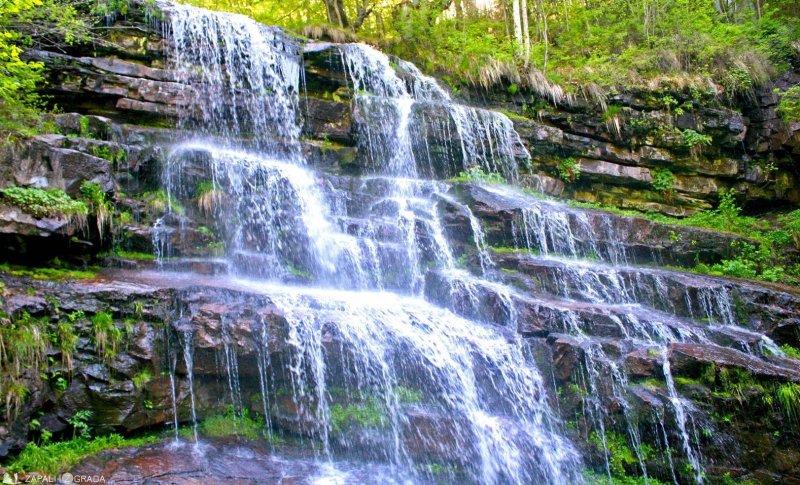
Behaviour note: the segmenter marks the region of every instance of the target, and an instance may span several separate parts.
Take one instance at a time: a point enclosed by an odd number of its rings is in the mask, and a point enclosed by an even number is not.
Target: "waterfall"
[[[634,412],[634,399],[644,380],[628,371],[626,358],[639,352],[657,363],[665,384],[653,393],[656,449],[667,456],[673,482],[686,476],[674,467],[689,461],[695,481],[703,480],[702,455],[691,430],[696,409],[679,395],[669,362],[670,344],[730,341],[747,353],[781,355],[779,347],[762,335],[738,328],[736,295],[730,284],[674,271],[634,266],[639,248],[625,239],[632,233],[603,213],[576,209],[498,185],[469,186],[495,199],[508,219],[484,212],[444,179],[475,167],[517,182],[520,168],[531,159],[509,119],[501,113],[458,104],[438,83],[407,62],[391,58],[363,44],[333,45],[353,94],[352,107],[359,155],[367,165],[367,176],[353,177],[317,170],[301,151],[299,108],[302,48],[285,34],[244,17],[172,5],[166,10],[172,66],[182,73],[187,92],[179,123],[189,135],[172,146],[161,174],[168,208],[153,232],[160,262],[170,257],[177,238],[206,243],[227,262],[231,273],[220,282],[265,298],[256,302],[237,296],[246,311],[232,311],[222,316],[219,363],[225,369],[224,398],[238,420],[247,412],[263,413],[268,436],[290,434],[315,451],[315,460],[330,468],[324,477],[338,476],[336,465],[351,459],[380,462],[411,482],[522,483],[581,483],[585,463],[570,439],[582,438],[566,428],[552,407],[560,402],[540,374],[541,361],[530,348],[564,337],[574,344],[576,370],[561,383],[580,384],[584,423],[611,479],[612,438],[629,442],[642,476],[648,477],[646,433]],[[193,422],[196,426],[193,330],[205,318],[199,309],[190,306],[180,326]],[[232,330],[241,319],[256,337],[255,359],[240,358],[240,337]],[[182,384],[171,353],[169,366],[176,431]],[[255,309],[273,307],[285,328],[272,329]]]
[[[518,163],[529,163],[530,157],[507,116],[497,112],[456,104],[434,79],[424,75],[413,64],[399,60],[394,62],[386,55],[364,44],[346,44],[339,49],[355,94],[355,105],[362,119],[358,126],[361,132],[360,141],[362,150],[378,172],[407,177],[414,177],[421,173],[430,176],[451,177],[474,166],[479,167],[487,173],[500,173],[509,181],[516,181],[519,175]],[[442,140],[447,148],[445,155],[434,154],[429,151],[425,140],[432,137]],[[437,173],[436,167],[445,167],[445,171]]]
[[[267,431],[274,427],[273,415],[288,391],[294,412],[289,416],[320,453],[320,459],[337,462],[343,452],[384,460],[421,483],[439,479],[425,467],[444,463],[451,478],[477,483],[560,483],[581,481],[579,454],[560,430],[538,370],[514,332],[457,316],[422,299],[430,269],[455,271],[456,262],[439,209],[449,187],[441,182],[420,179],[413,137],[430,102],[447,111],[457,135],[461,159],[515,179],[521,143],[506,117],[497,113],[452,104],[447,94],[410,64],[400,62],[405,80],[397,76],[387,56],[360,45],[341,46],[356,96],[356,109],[363,110],[365,148],[374,162],[376,175],[353,182],[325,176],[308,167],[298,147],[299,126],[297,118],[299,69],[296,47],[281,33],[240,16],[214,13],[182,5],[167,9],[173,66],[183,72],[192,94],[181,113],[181,126],[194,136],[173,146],[162,173],[169,213],[159,234],[176,231],[180,237],[192,237],[189,218],[203,220],[219,238],[236,283],[267,295],[287,321],[287,353],[274,360],[268,348],[260,349],[255,364]],[[228,321],[240,317],[235,313],[224,317],[222,327],[227,394],[236,417],[245,407],[241,364]],[[195,415],[191,330],[181,325],[194,421]],[[368,415],[380,433],[375,437],[341,417],[355,408]],[[475,242],[486,249],[479,223],[473,216]],[[516,319],[510,296],[504,293],[509,322]],[[364,439],[378,442],[368,453],[357,446]],[[171,255],[162,235],[163,258]]]
[[[164,10],[169,20],[166,24],[172,47],[170,59],[173,68],[184,75],[191,88],[181,114],[181,125],[196,132],[219,137],[227,144],[234,145],[248,139],[256,146],[273,155],[299,160],[298,99],[301,61],[299,50],[280,29],[267,27],[245,16],[223,13],[177,4],[171,4]]]

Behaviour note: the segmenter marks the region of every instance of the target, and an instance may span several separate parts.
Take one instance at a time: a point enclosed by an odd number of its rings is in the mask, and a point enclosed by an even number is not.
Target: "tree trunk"
[[[529,61],[531,48],[529,28],[528,13],[528,7],[527,0],[521,0],[522,27],[523,33],[523,45],[524,65],[527,67]]]
[[[517,56],[521,56],[521,51],[523,44],[522,26],[521,21],[520,4],[520,0],[511,0],[512,4],[512,9],[515,43],[516,41],[515,49]]]
[[[341,28],[346,28],[350,26],[344,9],[343,0],[323,0],[325,4],[327,16],[330,23],[338,26]]]

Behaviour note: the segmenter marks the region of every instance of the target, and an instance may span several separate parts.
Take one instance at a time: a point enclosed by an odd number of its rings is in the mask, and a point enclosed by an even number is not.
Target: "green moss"
[[[587,485],[667,485],[667,483],[651,477],[646,478],[637,476],[616,476],[608,477],[608,475],[603,474],[599,474],[593,471],[586,470],[582,474]]]
[[[667,483],[651,477],[628,476],[626,475],[621,476],[615,475],[611,477],[604,474],[599,474],[593,471],[586,470],[582,474],[587,485],[667,485]]]
[[[156,256],[154,254],[141,252],[120,250],[116,250],[113,254],[118,257],[123,259],[144,260],[148,261],[155,260]]]
[[[403,386],[397,386],[394,390],[397,395],[400,402],[404,404],[417,404],[422,402],[424,397],[423,393],[419,390]]]
[[[97,272],[90,270],[81,270],[53,267],[40,268],[36,267],[28,267],[5,264],[0,264],[0,271],[18,277],[27,277],[40,280],[63,281],[77,279],[93,279],[97,277]]]
[[[530,119],[518,113],[513,112],[505,109],[498,110],[510,119],[518,121],[531,121]]]
[[[702,384],[699,379],[694,379],[689,377],[681,376],[675,376],[674,379],[675,383],[680,386],[685,386],[700,385]]]
[[[602,453],[607,449],[609,466],[613,476],[622,477],[626,476],[625,466],[631,466],[638,465],[638,458],[628,444],[626,439],[623,435],[610,431],[605,433],[605,448],[603,444],[603,437],[596,432],[592,432],[589,439],[598,451]]]
[[[261,416],[257,415],[251,417],[248,410],[246,409],[239,413],[234,412],[233,407],[228,407],[225,413],[208,417],[198,424],[198,431],[205,436],[212,437],[220,437],[237,436],[252,440],[262,439],[266,437],[265,430],[266,429],[265,422]]]
[[[286,270],[292,275],[304,279],[311,279],[311,274],[308,272],[300,269],[291,264],[288,264]]]
[[[30,442],[21,453],[9,463],[9,472],[38,472],[43,474],[54,475],[69,470],[76,464],[85,458],[104,450],[115,448],[136,447],[160,441],[161,437],[152,435],[135,438],[125,438],[116,434],[89,439],[80,437],[71,440],[43,445],[38,445]]]
[[[471,183],[484,183],[501,184],[506,182],[503,176],[497,173],[487,173],[480,167],[470,167],[465,171],[460,172],[458,176],[449,179],[450,182]]]
[[[540,253],[538,251],[525,248],[520,248],[505,246],[491,246],[487,248],[496,254],[525,254],[536,255]]]
[[[11,186],[0,190],[0,197],[9,204],[18,207],[37,218],[48,217],[85,217],[88,213],[87,207],[82,201],[74,200],[61,189],[42,189],[25,187]]]

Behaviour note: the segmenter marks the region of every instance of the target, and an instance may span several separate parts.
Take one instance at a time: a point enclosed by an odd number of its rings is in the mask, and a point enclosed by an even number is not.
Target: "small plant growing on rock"
[[[495,183],[497,184],[505,182],[504,178],[499,173],[486,173],[480,166],[473,166],[464,171],[461,171],[458,176],[451,179],[451,181],[456,182],[490,183]]]
[[[795,359],[800,359],[800,350],[788,344],[784,344],[779,347],[784,353],[787,357]]]
[[[581,172],[579,164],[575,158],[569,157],[570,158],[561,159],[557,165],[557,170],[559,178],[566,182],[573,182],[579,179]]]
[[[696,157],[700,152],[703,146],[707,146],[711,145],[713,140],[710,136],[702,134],[694,130],[689,129],[682,131],[682,138],[684,145],[690,149],[692,156]]]
[[[147,369],[143,369],[134,376],[132,380],[135,388],[140,391],[145,388],[143,387],[149,383],[152,379],[151,372]]]
[[[0,197],[9,204],[17,207],[37,218],[50,217],[71,218],[77,222],[83,222],[88,212],[86,205],[82,201],[74,200],[62,190],[53,188],[47,189],[42,189],[26,187],[11,186],[0,190]]]
[[[56,326],[55,332],[51,337],[54,344],[61,354],[62,365],[70,372],[73,366],[72,355],[77,345],[78,337],[75,331],[75,326],[85,319],[85,315],[83,311],[76,311],[67,315],[66,321],[60,321]]]
[[[113,229],[113,206],[111,202],[107,200],[105,193],[98,184],[91,182],[85,181],[81,184],[80,191],[82,196],[89,206],[91,212],[95,214],[97,223],[97,227],[101,240],[103,236],[103,232],[106,227]]]
[[[796,424],[800,424],[800,384],[789,382],[777,386],[774,392],[776,401],[788,419]]]
[[[207,181],[199,184],[195,192],[195,198],[198,208],[206,215],[211,215],[217,206],[221,204],[223,200],[223,194],[213,181]]]
[[[657,169],[652,172],[652,188],[668,199],[670,199],[674,193],[674,184],[675,178],[672,172],[668,169]]]
[[[790,88],[781,94],[778,90],[778,94],[780,99],[777,109],[778,114],[780,114],[784,122],[788,123],[800,120],[800,83]]]
[[[84,410],[77,411],[73,417],[68,419],[67,421],[73,428],[73,439],[78,435],[84,439],[89,439],[91,434],[91,428],[88,422],[94,413],[90,410]]]
[[[90,127],[90,122],[89,118],[85,116],[81,116],[79,120],[79,133],[80,137],[85,138],[92,138]]]
[[[92,319],[92,326],[94,333],[94,338],[95,346],[99,355],[106,361],[110,361],[116,356],[119,345],[122,339],[122,331],[116,326],[110,313],[106,312],[98,312]]]

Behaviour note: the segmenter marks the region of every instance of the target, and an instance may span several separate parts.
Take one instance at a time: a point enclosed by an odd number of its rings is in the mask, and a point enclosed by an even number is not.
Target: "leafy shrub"
[[[780,100],[777,109],[777,111],[782,117],[785,122],[800,121],[800,84],[794,86],[782,93],[779,93]]]
[[[73,199],[62,190],[53,188],[44,189],[25,187],[12,186],[0,190],[0,196],[8,203],[21,209],[37,218],[48,217],[84,217],[88,212],[86,205],[82,202]]]

